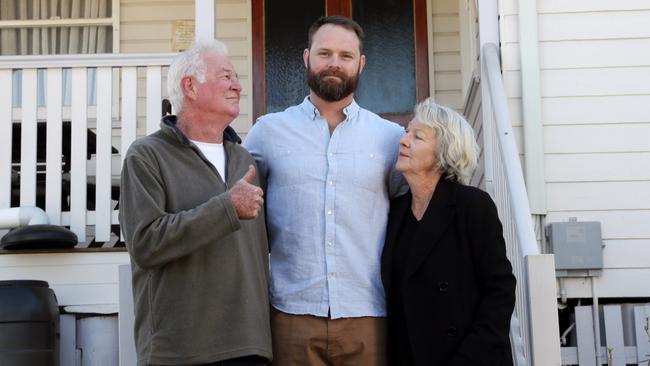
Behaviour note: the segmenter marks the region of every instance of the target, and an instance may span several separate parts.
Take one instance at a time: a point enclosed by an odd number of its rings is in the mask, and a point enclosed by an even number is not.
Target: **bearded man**
[[[270,297],[274,365],[385,365],[385,323],[386,307],[380,275],[380,258],[383,246],[390,198],[402,191],[404,181],[394,170],[402,127],[358,106],[353,97],[366,60],[362,53],[363,31],[357,23],[346,17],[331,16],[318,19],[309,29],[309,44],[302,54],[307,71],[310,93],[300,105],[260,117],[247,136],[244,145],[256,160],[266,193],[267,224],[271,249],[271,274]]]

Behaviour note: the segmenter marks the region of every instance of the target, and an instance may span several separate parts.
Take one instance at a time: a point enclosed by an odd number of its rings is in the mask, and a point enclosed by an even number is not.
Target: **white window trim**
[[[32,19],[10,20],[0,20],[0,29],[40,28],[45,27],[99,26],[111,26],[112,30],[112,53],[120,53],[120,0],[111,0],[111,17],[97,18],[60,18],[56,17],[49,19]]]

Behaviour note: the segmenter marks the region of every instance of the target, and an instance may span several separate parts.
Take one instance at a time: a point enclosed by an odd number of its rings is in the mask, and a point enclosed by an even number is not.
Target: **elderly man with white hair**
[[[159,131],[135,141],[126,154],[122,175],[120,207],[120,221],[131,260],[135,314],[135,337],[139,365],[265,365],[272,357],[268,297],[268,247],[262,207],[263,194],[256,176],[254,159],[239,144],[241,140],[229,125],[238,115],[241,86],[223,43],[212,40],[195,44],[176,58],[169,68],[168,81],[169,95],[177,115],[163,117]]]

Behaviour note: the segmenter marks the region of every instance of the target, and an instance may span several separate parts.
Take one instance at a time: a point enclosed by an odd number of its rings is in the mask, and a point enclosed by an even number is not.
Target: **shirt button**
[[[374,158],[374,154],[371,153],[370,156],[370,158]]]
[[[446,329],[446,335],[450,337],[455,337],[457,334],[457,328],[452,326]]]
[[[328,243],[328,246],[332,246],[334,244],[330,241],[326,242]]]
[[[327,212],[328,215],[331,215],[332,213],[331,209],[330,211]]]
[[[329,183],[329,185],[333,185],[333,181],[330,180]]]
[[[445,281],[443,281],[438,284],[440,293],[441,292],[447,292],[449,287],[449,283]]]

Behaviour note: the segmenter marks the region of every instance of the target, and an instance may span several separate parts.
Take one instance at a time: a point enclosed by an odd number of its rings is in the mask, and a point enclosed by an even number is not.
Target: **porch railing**
[[[112,225],[118,225],[116,201],[119,190],[119,176],[123,154],[137,137],[157,130],[162,112],[163,76],[175,53],[159,54],[115,54],[28,56],[0,56],[0,209],[15,206],[43,206],[52,224],[68,226],[79,238],[78,247],[85,247],[94,242],[99,246],[108,246],[120,232],[111,234]],[[12,86],[18,70],[21,75],[21,102],[19,108],[14,108]],[[96,90],[96,105],[89,105],[87,96],[90,87]],[[42,88],[47,99],[44,107],[39,107],[36,100]],[[72,96],[70,105],[64,105],[62,96],[68,87]],[[69,86],[64,83],[65,74],[70,75]],[[95,75],[89,84],[89,69]],[[39,73],[46,75],[39,79]]]
[[[554,260],[552,255],[540,254],[535,235],[520,161],[513,134],[501,72],[498,47],[493,44],[485,44],[481,51],[481,134],[483,145],[482,161],[484,170],[482,179],[478,179],[492,196],[497,206],[500,218],[503,224],[508,256],[512,263],[517,282],[516,304],[511,331],[511,336],[515,357],[515,365],[560,365],[559,328],[556,299]]]

